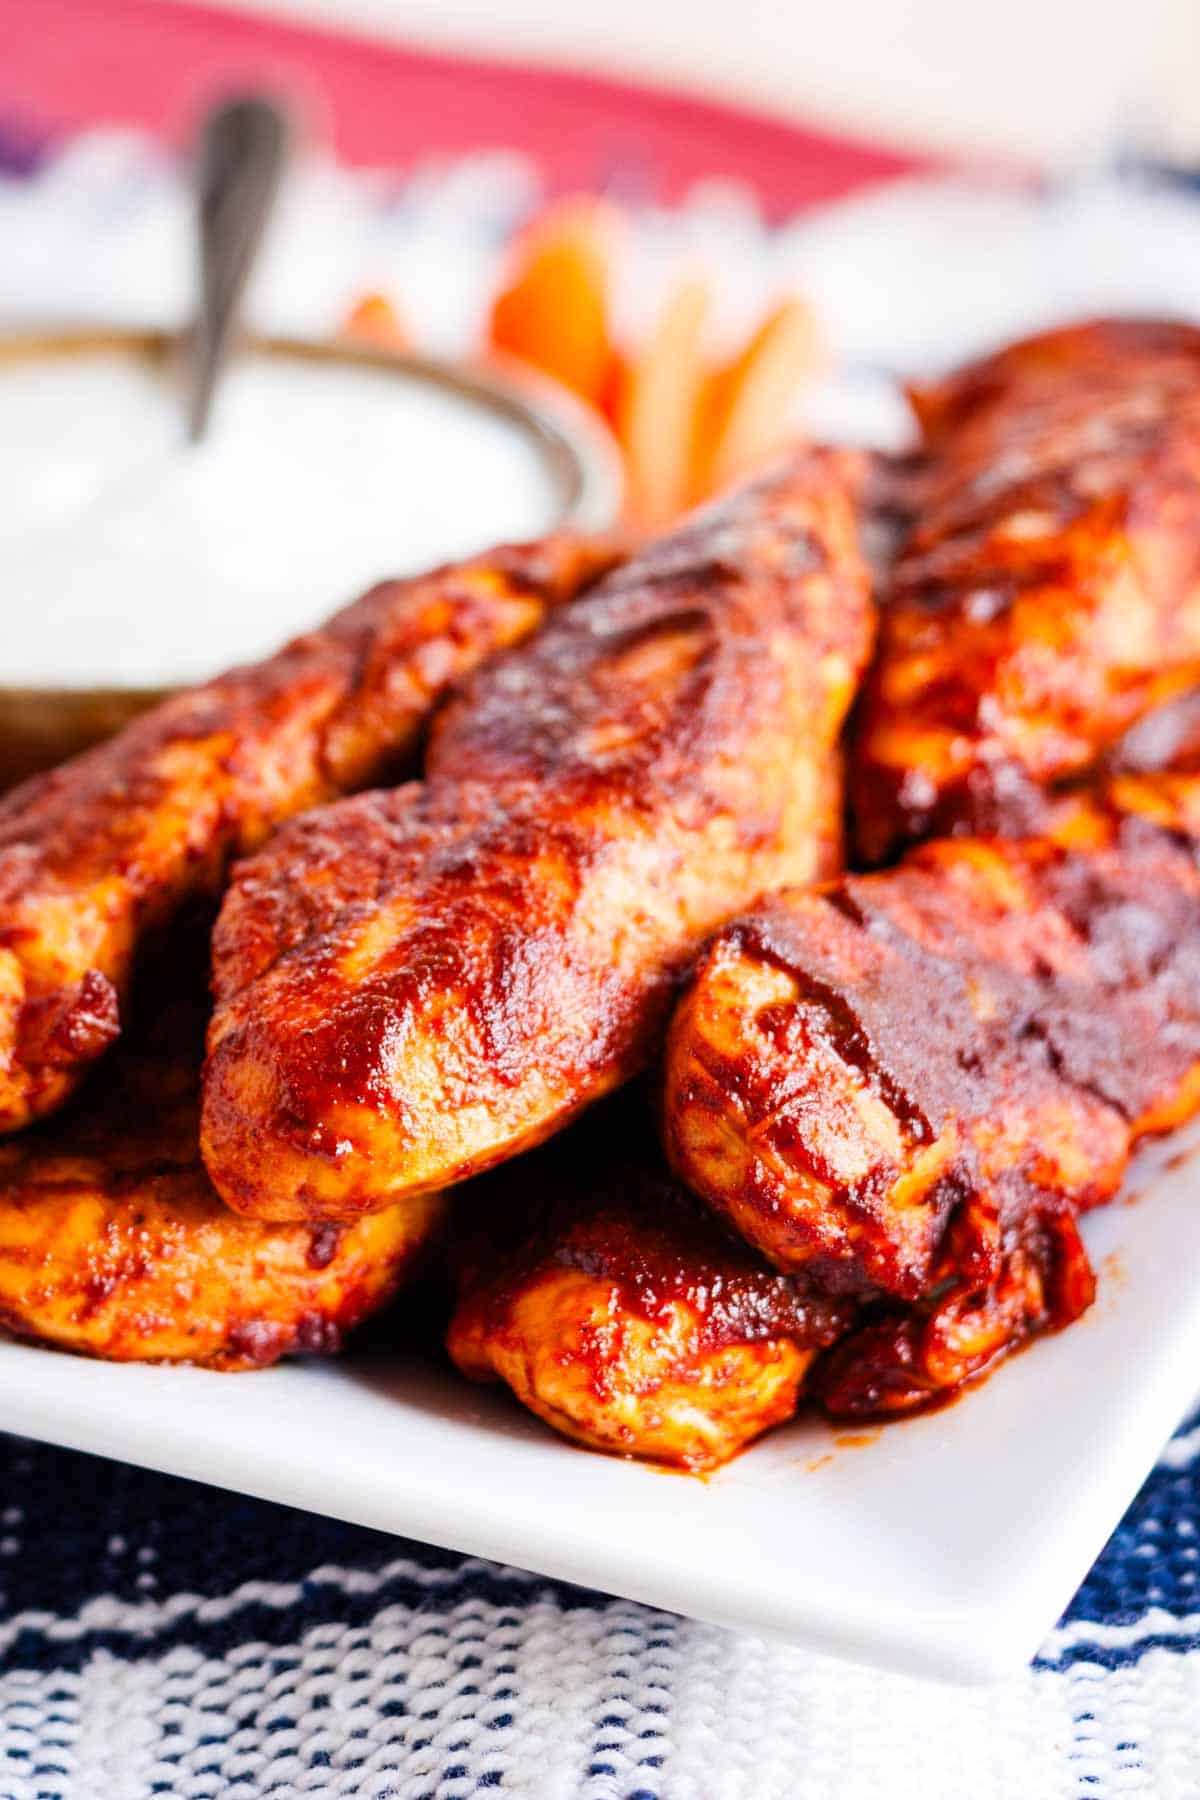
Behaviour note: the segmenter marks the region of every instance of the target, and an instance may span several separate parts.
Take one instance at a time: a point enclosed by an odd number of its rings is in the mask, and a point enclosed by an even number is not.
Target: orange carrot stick
[[[565,385],[590,404],[600,405],[609,380],[612,357],[609,312],[612,267],[619,248],[622,217],[611,204],[597,198],[579,197],[556,203],[519,236],[513,248],[508,277],[491,308],[489,339],[495,349],[521,358]]]
[[[381,292],[371,292],[360,297],[344,321],[339,334],[342,338],[359,343],[395,350],[406,350],[412,346],[409,333],[395,303]]]
[[[709,291],[705,281],[691,275],[680,281],[644,347],[629,360],[616,409],[615,429],[626,454],[628,509],[631,522],[648,530],[668,523],[687,503],[696,410],[705,379],[702,349],[704,328],[709,310]]]
[[[759,325],[738,355],[710,378],[698,408],[689,498],[696,501],[730,484],[776,452],[788,438],[796,399],[820,361],[819,340],[811,309],[795,298],[782,301]]]

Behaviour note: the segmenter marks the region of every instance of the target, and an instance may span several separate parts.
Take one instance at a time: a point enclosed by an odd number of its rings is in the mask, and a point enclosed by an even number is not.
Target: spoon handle
[[[188,431],[191,442],[198,442],[207,428],[214,392],[231,340],[238,307],[271,213],[286,161],[291,133],[287,115],[278,104],[261,96],[249,95],[221,101],[206,117],[201,127],[196,173],[200,276],[199,306],[192,338],[188,401]]]

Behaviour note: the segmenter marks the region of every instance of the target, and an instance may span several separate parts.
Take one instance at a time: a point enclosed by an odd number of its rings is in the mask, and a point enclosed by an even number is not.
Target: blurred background
[[[555,0],[255,0],[238,8],[340,24],[388,37],[674,83],[767,109],[785,118],[819,120],[882,136],[898,144],[1059,159],[1093,155],[1136,137],[1178,157],[1200,154],[1200,7],[1184,0],[1010,0],[1004,5],[972,4],[970,0],[741,0],[606,0],[602,6],[565,6]]]
[[[199,118],[221,95],[258,88],[287,101],[297,147],[247,298],[247,321],[260,331],[388,354],[446,358],[479,374],[550,382],[612,452],[629,525],[655,528],[757,464],[795,433],[902,447],[912,430],[903,386],[1026,330],[1104,310],[1200,316],[1200,17],[1194,0],[1012,0],[986,7],[950,0],[738,0],[608,0],[598,8],[530,0],[0,0],[0,327],[46,330],[85,324],[185,329],[196,305],[193,149]],[[112,684],[133,681],[133,640],[122,613],[95,625],[96,567],[114,595],[149,587],[151,538],[158,568],[190,528],[197,601],[212,625],[214,663],[266,646],[287,623],[319,615],[353,583],[432,555],[420,497],[376,551],[361,522],[396,483],[387,458],[337,405],[330,425],[254,439],[273,411],[263,397],[223,405],[208,461],[166,455],[168,420],[146,417],[145,456],[116,482],[117,450],[138,436],[109,392],[109,416],[96,404],[88,471],[63,488],[61,432],[44,424],[51,467],[24,511],[46,521],[28,542],[0,532],[0,578],[46,597],[24,611],[41,633],[27,657],[27,678],[65,669],[77,620],[92,621],[76,658],[94,668],[106,643]],[[265,521],[311,518],[310,593],[298,613],[266,608],[274,541]],[[275,469],[273,515],[264,484],[232,520],[239,547],[220,564],[214,549],[245,464]],[[262,611],[257,636],[232,629],[248,606]],[[145,640],[139,678],[153,680],[160,652]],[[244,594],[220,625],[211,596]],[[441,513],[462,518],[451,480]],[[412,449],[397,426],[396,468]]]
[[[988,8],[952,0],[739,0],[609,0],[601,7],[563,7],[558,0],[227,0],[210,7],[165,0],[0,0],[0,323],[181,324],[193,300],[194,251],[187,153],[204,106],[228,89],[264,86],[294,108],[300,145],[248,302],[252,323],[277,332],[363,342],[485,365],[512,358],[565,387],[616,435],[626,456],[630,517],[654,525],[760,458],[794,429],[899,444],[909,428],[900,385],[1019,331],[1098,309],[1196,313],[1200,300],[1200,9],[1190,0],[1014,0]]]

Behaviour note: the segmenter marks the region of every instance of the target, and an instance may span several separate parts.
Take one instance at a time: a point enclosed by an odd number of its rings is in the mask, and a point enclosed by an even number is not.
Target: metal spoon
[[[238,308],[278,192],[292,136],[288,116],[279,104],[261,95],[244,95],[223,100],[207,114],[200,129],[196,163],[197,219],[199,246],[199,306],[191,341],[187,404],[189,441],[198,442],[206,432],[216,387],[231,344]]]

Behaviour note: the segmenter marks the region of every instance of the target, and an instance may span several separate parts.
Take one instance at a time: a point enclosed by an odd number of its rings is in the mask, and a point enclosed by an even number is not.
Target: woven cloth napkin
[[[1040,1800],[1200,1797],[1200,1611],[1195,1592],[1200,1511],[1200,1424],[1178,1435],[1031,1669],[992,1689],[953,1689],[867,1671],[496,1566],[82,1456],[0,1437],[0,1800],[122,1800],[334,1796],[346,1800],[455,1800],[491,1789],[538,1800]],[[890,371],[919,371],[1052,319],[1111,307],[1200,311],[1200,207],[1184,185],[1099,173],[1035,192],[950,180],[901,182],[768,232],[749,194],[709,184],[678,212],[641,218],[630,304],[647,305],[681,253],[718,261],[731,311],[750,309],[782,281],[797,280],[817,305],[843,363],[838,382],[809,396],[809,422],[888,441],[903,417]],[[254,288],[253,310],[264,327],[303,332],[329,331],[364,287],[395,287],[421,344],[451,354],[473,342],[499,246],[537,196],[537,175],[519,158],[485,155],[397,179],[310,163],[292,184],[280,233]],[[0,319],[111,318],[167,323],[184,315],[189,244],[186,193],[178,172],[146,139],[108,133],[78,139],[47,163],[5,152],[0,129]]]
[[[491,1564],[115,1464],[12,1439],[0,1439],[0,1792],[6,1800],[254,1800],[320,1796],[348,1800],[456,1800],[497,1790],[524,1800],[1037,1800],[1193,1800],[1200,1790],[1199,1424],[1176,1436],[1062,1621],[1028,1671],[992,1688],[952,1688],[862,1669]]]

